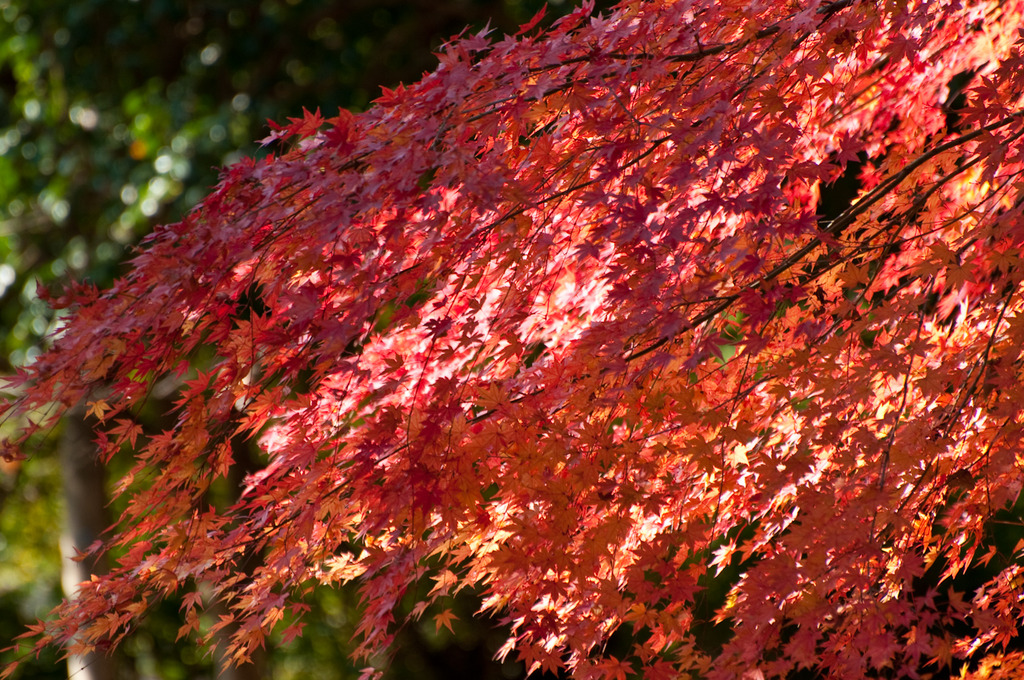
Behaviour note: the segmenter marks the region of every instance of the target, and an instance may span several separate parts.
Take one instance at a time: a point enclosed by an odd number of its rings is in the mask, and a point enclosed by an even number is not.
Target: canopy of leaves
[[[282,117],[313,101],[328,106],[365,107],[380,85],[414,80],[437,63],[430,50],[471,23],[515,31],[544,1],[467,0],[446,4],[441,11],[424,0],[355,0],[326,4],[317,0],[218,0],[209,2],[93,0],[6,0],[0,4],[0,344],[0,373],[37,355],[44,335],[54,327],[54,314],[37,294],[37,281],[49,286],[71,275],[109,286],[130,248],[157,222],[176,221],[217,183],[218,168],[260,151],[255,140],[266,134],[266,119]],[[50,437],[28,463],[0,463],[0,640],[8,640],[60,601],[59,562],[56,540],[60,514],[62,469],[52,448],[60,437]],[[134,663],[141,673],[168,678],[202,676],[213,660],[191,648],[188,639],[174,649],[178,597],[152,610],[123,651],[122,668]],[[344,653],[335,640],[346,633],[337,622],[351,597],[333,593],[347,604],[330,615],[307,617],[303,644],[318,644],[315,655],[297,644],[273,659],[273,677],[306,677],[317,663],[344,673]],[[38,679],[68,674],[49,653],[20,666],[18,677]],[[154,398],[139,419],[150,423],[160,417],[166,402]],[[110,465],[114,475],[131,461],[124,455]],[[309,664],[289,676],[281,667]],[[0,667],[14,655],[0,651]],[[147,665],[156,656],[159,668]]]
[[[130,502],[112,538],[120,564],[34,630],[39,643],[79,649],[116,645],[153,602],[201,583],[231,600],[239,628],[231,653],[242,660],[279,621],[292,619],[311,583],[362,582],[361,651],[370,655],[392,639],[396,605],[412,585],[430,584],[414,614],[466,587],[482,589],[483,607],[511,625],[507,646],[533,669],[567,668],[578,677],[783,677],[808,666],[836,677],[910,677],[963,660],[979,673],[1020,673],[1022,655],[1008,646],[1022,618],[1020,553],[1014,545],[990,578],[966,596],[941,585],[977,561],[985,522],[1017,499],[1021,486],[1024,200],[1024,63],[1019,42],[1023,2],[790,2],[626,0],[604,16],[583,8],[548,28],[490,42],[482,32],[448,44],[435,71],[410,87],[387,92],[364,114],[303,112],[264,140],[274,153],[230,167],[215,190],[180,223],[158,228],[139,251],[128,274],[104,292],[83,284],[53,300],[72,314],[50,351],[21,373],[5,417],[24,419],[24,435],[4,450],[19,456],[62,408],[87,399],[105,456],[128,448],[137,462],[120,486]],[[208,508],[202,495],[230,466],[233,438],[258,438],[267,463],[229,511]],[[734,635],[714,650],[696,643],[707,576],[728,567],[739,573],[714,619],[729,622]],[[146,432],[133,415],[168,375],[181,381],[172,426]],[[818,195],[857,161],[860,191],[847,209],[822,218]],[[185,598],[183,635],[193,630],[204,603],[197,590]],[[632,632],[632,647],[613,657],[606,642],[620,628]],[[258,551],[264,560],[250,577],[236,566]],[[939,569],[938,587],[921,587],[927,569]]]
[[[467,0],[429,11],[422,0],[354,0],[327,4],[313,0],[221,0],[210,2],[92,0],[70,4],[64,0],[7,0],[0,9],[0,321],[6,329],[0,369],[30,359],[53,320],[45,304],[35,296],[37,279],[49,284],[69,273],[107,285],[129,247],[148,231],[152,221],[173,221],[202,198],[217,181],[217,168],[258,151],[253,141],[265,133],[265,119],[280,117],[313,100],[324,107],[364,107],[380,86],[414,78],[436,63],[428,49],[462,30],[467,23],[497,25],[511,31],[539,1]]]

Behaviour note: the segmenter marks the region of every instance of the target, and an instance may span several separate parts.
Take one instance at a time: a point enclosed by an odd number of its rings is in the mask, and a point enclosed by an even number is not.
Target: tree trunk
[[[88,557],[81,561],[73,560],[76,554],[87,549],[109,525],[105,484],[105,466],[98,460],[91,436],[91,430],[85,421],[84,410],[80,407],[69,412],[64,422],[64,430],[59,447],[65,505],[65,520],[60,539],[60,547],[62,558],[61,577],[62,587],[66,597],[73,599],[78,591],[78,584],[89,579],[91,575],[106,572],[105,560]],[[113,680],[116,676],[114,660],[110,655],[93,653],[84,656],[72,655],[68,657],[68,676],[74,680]]]

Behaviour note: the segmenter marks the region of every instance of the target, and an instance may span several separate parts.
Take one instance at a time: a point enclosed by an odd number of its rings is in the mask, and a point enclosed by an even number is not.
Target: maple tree
[[[626,0],[601,16],[586,6],[541,31],[529,24],[516,36],[467,35],[444,46],[436,72],[384,95],[364,114],[304,112],[264,140],[276,153],[230,166],[213,192],[180,223],[159,228],[142,244],[127,274],[106,291],[79,284],[52,299],[69,314],[51,349],[19,374],[4,417],[24,420],[22,437],[5,445],[6,456],[21,456],[65,408],[86,400],[105,457],[128,448],[138,462],[118,488],[129,502],[107,544],[117,564],[31,632],[38,644],[78,650],[115,646],[155,600],[185,590],[182,635],[201,632],[199,614],[210,594],[229,599],[238,628],[230,654],[241,661],[282,621],[285,640],[301,632],[302,595],[315,585],[360,580],[363,599],[360,654],[388,645],[397,603],[413,584],[433,584],[412,615],[434,610],[438,628],[452,625],[447,598],[469,586],[510,626],[507,645],[532,670],[565,668],[580,678],[781,677],[805,667],[830,677],[915,677],[953,665],[982,677],[1019,675],[1024,661],[1012,644],[1022,618],[1020,550],[983,549],[987,521],[1016,502],[1021,488],[1021,429],[1024,64],[1020,49],[1022,2],[705,2]],[[232,441],[257,439],[266,461],[230,510],[210,508],[204,494],[230,469]],[[739,571],[715,617],[732,630],[719,649],[699,644],[694,632],[706,622],[695,606],[713,575],[728,567]],[[145,432],[134,417],[157,381],[179,380],[173,427]],[[854,168],[860,191],[846,208],[825,215],[821,192]],[[997,562],[1000,566],[968,595],[947,587],[966,568]],[[619,629],[632,632],[632,649],[615,657],[605,645]],[[238,567],[258,553],[262,563],[248,573]]]
[[[326,108],[366,106],[379,85],[412,80],[437,63],[429,48],[470,23],[513,31],[545,1],[464,0],[442,12],[412,0],[350,0],[325,7],[319,2],[225,0],[217,3],[124,3],[119,0],[98,0],[70,11],[63,0],[5,0],[0,38],[0,80],[4,82],[0,113],[0,338],[0,373],[35,356],[54,322],[52,310],[36,296],[37,280],[48,286],[66,277],[85,277],[103,287],[116,277],[127,244],[136,242],[155,223],[177,220],[216,183],[218,168],[257,150],[267,119],[290,114],[312,101]],[[0,462],[0,640],[11,640],[41,613],[60,601],[60,585],[77,583],[93,561],[56,560],[53,528],[64,519],[94,519],[83,532],[61,523],[79,548],[87,548],[110,522],[101,523],[106,497],[100,476],[71,472],[82,467],[96,469],[88,428],[65,415],[57,432],[25,464]],[[217,661],[193,652],[191,640],[161,635],[161,628],[175,628],[178,598],[170,598],[155,609],[108,661],[93,654],[83,675],[103,676],[104,661],[162,676],[208,673]],[[321,638],[338,636],[338,628],[317,624],[327,601],[342,595],[324,589],[310,600],[317,614],[307,618],[301,643],[268,654],[274,677],[285,677],[303,664],[344,668],[346,651],[309,653]],[[62,668],[55,648],[19,666],[17,677],[60,677]],[[143,421],[159,419],[167,404],[156,398],[139,417]],[[19,653],[0,649],[0,668]],[[76,549],[67,538],[59,543],[69,556]],[[151,637],[163,643],[151,648],[138,644]],[[114,470],[128,461],[122,456],[111,462]]]

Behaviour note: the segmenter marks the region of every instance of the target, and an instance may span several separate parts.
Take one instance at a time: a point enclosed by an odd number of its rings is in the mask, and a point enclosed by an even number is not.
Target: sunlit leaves
[[[1004,649],[1020,613],[1012,564],[973,592],[966,620],[954,601],[919,596],[928,569],[941,582],[994,558],[979,549],[987,520],[1019,496],[1021,286],[1021,112],[1020,56],[1011,42],[989,39],[1018,25],[1018,4],[887,6],[854,2],[754,8],[748,3],[625,2],[605,17],[578,11],[539,35],[489,42],[479,33],[445,47],[437,71],[385,95],[365,114],[327,119],[308,111],[276,130],[267,159],[239,163],[185,222],[160,229],[113,289],[66,299],[75,316],[54,348],[23,376],[28,390],[12,414],[58,399],[70,403],[102,380],[110,387],[89,399],[106,448],[133,445],[137,458],[129,508],[112,543],[129,549],[119,568],[50,624],[51,641],[65,642],[82,629],[102,640],[130,623],[112,603],[156,598],[196,581],[233,600],[231,621],[241,624],[232,653],[242,659],[310,583],[363,582],[362,651],[371,655],[392,639],[398,602],[425,582],[414,617],[434,606],[437,631],[455,621],[442,599],[470,585],[511,628],[506,647],[536,671],[567,667],[582,678],[691,673],[726,678],[752,670],[773,678],[810,665],[842,678],[914,673],[927,662],[980,661]],[[202,506],[200,494],[229,470],[231,437],[256,438],[268,459],[236,506],[220,514]],[[174,425],[151,434],[129,427],[133,410],[164,375],[179,376]],[[958,130],[947,130],[938,98],[954,74],[980,69],[986,73]],[[816,215],[829,183],[853,161],[862,162],[856,198],[828,221]],[[609,639],[628,622],[635,636],[624,652],[608,650]],[[224,578],[256,551],[263,559],[250,578]],[[704,646],[713,625],[728,624],[732,636]],[[982,14],[985,31],[963,31]]]

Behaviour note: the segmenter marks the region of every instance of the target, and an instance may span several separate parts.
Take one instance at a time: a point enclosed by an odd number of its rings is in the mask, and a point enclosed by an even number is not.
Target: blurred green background
[[[478,30],[487,23],[499,33],[512,33],[544,4],[542,0],[77,0],[0,0],[0,339],[0,375],[33,358],[54,326],[53,316],[37,294],[37,281],[50,287],[70,277],[87,278],[102,286],[117,276],[128,251],[154,224],[175,221],[215,185],[219,169],[258,151],[255,141],[267,135],[266,119],[282,121],[307,107],[331,116],[338,107],[363,110],[384,86],[414,81],[437,64],[431,50],[468,26]],[[55,451],[66,436],[56,432],[21,464],[0,464],[0,648],[61,598],[59,538],[64,508],[61,472],[71,468]],[[522,667],[489,661],[504,635],[472,617],[473,601],[453,603],[461,619],[452,635],[429,620],[403,628],[388,668],[390,677],[443,678],[521,677]],[[261,676],[277,678],[356,678],[359,673],[346,658],[356,613],[354,592],[324,589],[315,595],[302,639],[269,652]],[[188,640],[173,642],[181,619],[175,602],[155,609],[119,653],[116,671],[89,670],[98,677],[194,679],[215,677],[217,662]],[[16,678],[67,678],[66,665],[52,652],[24,663]],[[548,20],[572,8],[569,2],[550,0]],[[0,666],[14,658],[13,652],[4,652]]]

